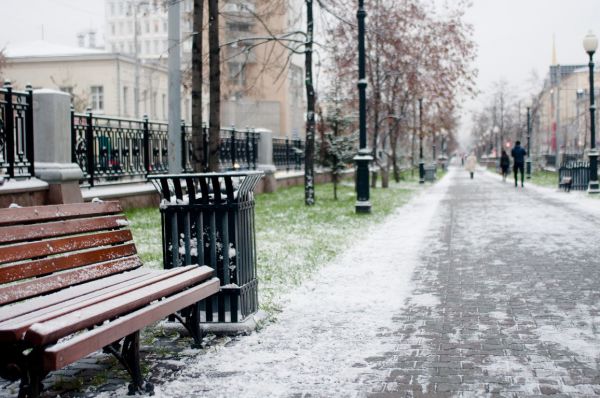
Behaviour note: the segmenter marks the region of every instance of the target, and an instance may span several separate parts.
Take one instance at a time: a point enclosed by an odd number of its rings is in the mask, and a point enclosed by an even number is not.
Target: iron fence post
[[[247,125],[246,129],[245,150],[247,170],[251,168],[251,161],[250,144],[251,146],[250,137],[250,129]]]
[[[10,178],[14,178],[14,169],[15,155],[14,144],[15,146],[14,137],[14,118],[13,107],[12,88],[10,80],[6,80],[4,83],[4,87],[6,91],[5,128],[5,135],[6,153],[8,165],[8,169],[7,171]]]
[[[90,187],[94,187],[94,178],[96,163],[94,146],[93,127],[93,115],[90,107],[86,108],[86,124],[85,137],[87,145],[86,144],[87,169]]]
[[[33,123],[33,89],[31,85],[27,83],[26,89],[27,95],[26,104],[27,102],[26,115],[26,127],[25,136],[26,156],[29,163],[28,170],[30,177],[35,177],[34,158],[34,146]]]
[[[287,137],[285,140],[285,147],[286,151],[285,158],[286,167],[286,171],[289,171],[290,167],[290,147],[289,140]]]
[[[77,139],[75,125],[75,111],[73,105],[71,105],[70,108],[70,114],[71,136],[71,155],[72,161],[73,163],[77,163],[77,158],[76,147]]]
[[[185,131],[185,120],[183,119],[182,118],[180,127],[181,131],[181,167],[184,173],[187,169],[187,162],[186,155],[187,151]]]
[[[235,126],[232,125],[231,130],[231,140],[230,147],[231,157],[231,161],[232,169],[234,170],[236,169],[235,164],[236,157],[235,150],[236,152],[235,132]]]
[[[207,124],[203,124],[202,126],[203,136],[202,134],[203,142],[203,171],[207,171],[208,170],[209,158],[208,160],[209,154],[209,132]]]
[[[145,174],[148,175],[150,171],[150,155],[151,157],[149,145],[150,141],[149,136],[149,123],[148,116],[145,114],[143,117],[143,149],[142,153],[144,165]]]

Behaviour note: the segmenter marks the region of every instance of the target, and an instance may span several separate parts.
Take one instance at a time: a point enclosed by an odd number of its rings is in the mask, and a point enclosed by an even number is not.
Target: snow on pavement
[[[200,395],[208,397],[242,396],[246,397],[283,396],[308,393],[314,396],[364,396],[372,387],[375,382],[367,360],[386,351],[393,343],[385,334],[394,328],[392,317],[403,305],[411,290],[411,278],[414,268],[418,265],[420,248],[436,210],[448,187],[447,178],[399,209],[383,223],[365,232],[365,241],[358,243],[323,269],[313,278],[290,294],[287,307],[278,316],[276,322],[232,345],[218,348],[194,359],[174,380],[155,387],[157,397],[186,397]]]

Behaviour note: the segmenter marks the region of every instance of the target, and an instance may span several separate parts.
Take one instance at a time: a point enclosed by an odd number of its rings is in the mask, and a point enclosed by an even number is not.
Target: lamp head
[[[583,46],[586,52],[591,55],[595,52],[598,46],[598,40],[591,30],[590,30],[584,38],[583,41]]]

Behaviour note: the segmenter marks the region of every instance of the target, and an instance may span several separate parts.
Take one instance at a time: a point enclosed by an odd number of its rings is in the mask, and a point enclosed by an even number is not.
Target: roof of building
[[[52,43],[42,40],[37,40],[37,41],[15,44],[8,44],[5,50],[5,57],[10,58],[48,57],[63,56],[101,55],[106,55],[110,54],[103,49],[87,48]]]

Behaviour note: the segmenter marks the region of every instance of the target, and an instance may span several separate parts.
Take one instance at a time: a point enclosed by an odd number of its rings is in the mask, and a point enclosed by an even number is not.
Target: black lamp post
[[[583,44],[585,50],[589,56],[589,73],[590,95],[590,119],[591,135],[589,156],[590,166],[590,179],[587,193],[594,194],[600,193],[598,178],[597,162],[598,158],[598,152],[596,149],[595,124],[595,114],[594,91],[594,66],[593,57],[598,45],[598,41],[595,35],[591,31],[584,37]]]
[[[364,0],[359,0],[357,16],[358,22],[358,58],[359,80],[357,85],[359,90],[359,148],[358,153],[354,158],[356,165],[357,172],[356,185],[357,199],[355,209],[356,213],[369,213],[371,209],[369,186],[369,163],[373,158],[367,147],[366,108],[366,91],[367,85],[365,65],[365,21],[366,13],[364,9]]]
[[[423,99],[419,97],[419,155],[419,183],[424,185],[425,179],[424,161],[423,154],[423,141],[422,118],[422,105]]]
[[[530,114],[532,104],[530,100],[528,100],[526,105],[527,115],[527,147],[526,172],[526,178],[531,180],[531,168],[532,164],[531,155],[531,140],[530,142],[531,134],[531,112]]]

